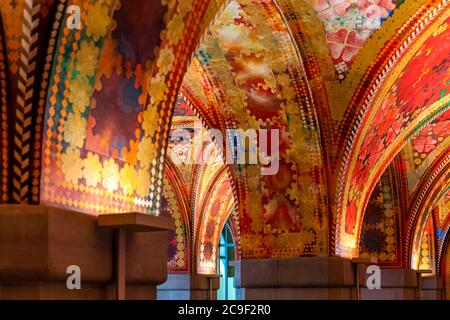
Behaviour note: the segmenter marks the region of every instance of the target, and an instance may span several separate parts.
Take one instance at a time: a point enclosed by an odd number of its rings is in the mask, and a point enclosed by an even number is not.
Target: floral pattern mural
[[[444,247],[450,227],[450,220],[446,211],[439,212],[439,207],[446,201],[448,193],[450,189],[450,171],[442,171],[442,173],[430,178],[427,182],[427,186],[425,190],[427,196],[420,200],[420,207],[412,206],[415,219],[414,223],[410,224],[413,228],[411,243],[411,268],[417,270],[419,266],[422,247],[422,240],[427,229],[427,225],[431,219],[433,226],[433,236],[435,239],[436,253],[432,255],[436,257],[437,263],[433,265],[433,268],[439,269],[440,265],[439,263],[442,256],[442,251]]]
[[[46,108],[42,163],[44,167],[41,182],[41,202],[95,214],[130,212],[159,213],[163,182],[164,158],[162,154],[167,146],[167,136],[178,89],[192,51],[198,39],[194,37],[185,40],[187,34],[200,34],[203,27],[190,12],[195,11],[209,19],[208,10],[217,11],[221,1],[214,2],[210,7],[208,1],[168,2],[152,1],[137,5],[135,1],[121,1],[101,0],[97,1],[73,0],[73,4],[80,6],[83,28],[75,31],[60,27],[55,55],[55,65],[52,70]]]
[[[448,110],[435,120],[433,121],[417,134],[417,136],[413,139],[412,143],[414,154],[414,163],[416,168],[420,166],[427,157],[441,145],[445,148],[445,145],[448,145],[448,138],[450,135],[450,110]]]
[[[421,114],[423,118],[428,108],[433,106],[444,111],[448,106],[448,96],[450,88],[450,52],[440,43],[447,43],[450,39],[449,18],[435,26],[429,38],[419,47],[414,55],[403,68],[393,82],[384,86],[389,89],[384,97],[378,97],[379,107],[371,114],[365,116],[362,128],[367,124],[367,130],[360,133],[354,143],[356,147],[352,153],[352,168],[349,175],[348,191],[344,209],[345,223],[342,237],[350,240],[352,235],[356,235],[360,232],[361,217],[369,198],[365,194],[373,185],[378,177],[373,177],[377,167],[379,176],[383,170],[382,155],[386,155],[386,150],[401,142],[399,137],[403,131],[407,127]],[[426,138],[422,146],[424,152],[431,150],[432,138]],[[411,95],[412,90],[418,94]]]
[[[393,11],[402,1],[388,0],[314,0],[315,4],[314,6],[319,18],[323,21],[327,34],[327,42],[336,70],[339,79],[343,80],[357,55],[369,38],[376,30],[381,28],[382,22],[391,15]]]
[[[448,231],[449,226],[450,228],[450,189],[445,191],[434,209],[434,213],[435,217],[438,240],[444,240],[444,236]]]
[[[375,255],[385,264],[397,265],[401,254],[397,224],[399,190],[412,197],[417,193],[415,187],[437,172],[435,160],[448,153],[449,139],[449,56],[446,44],[449,40],[447,3],[436,0],[413,1],[381,0],[215,0],[146,1],[86,0],[71,0],[63,3],[80,5],[83,25],[81,31],[64,28],[65,8],[62,2],[51,0],[1,1],[0,61],[1,203],[50,205],[95,214],[135,211],[174,217],[176,229],[169,235],[169,267],[172,272],[214,273],[218,232],[227,216],[233,213],[237,252],[244,258],[259,258],[348,254],[338,249],[340,245],[356,250],[359,243],[361,256]],[[280,130],[279,167],[274,176],[261,176],[264,165],[180,165],[171,163],[168,154],[173,153],[181,160],[202,157],[192,151],[191,140],[181,144],[169,137],[176,126],[194,130],[194,117],[207,127],[217,128],[223,132],[228,128]],[[410,184],[398,186],[379,179],[385,168],[403,147]],[[437,239],[445,237],[448,202],[440,202],[436,212],[439,223]],[[395,75],[376,88],[378,80],[398,51],[398,59],[392,67]],[[423,29],[420,23],[434,11],[440,8]],[[427,245],[416,242],[414,251],[426,251]],[[416,36],[410,43],[406,41],[413,32]],[[370,106],[372,87],[376,95]]]
[[[158,153],[152,139],[155,133],[151,134],[145,123],[152,123],[158,117],[156,108],[145,108],[152,62],[155,57],[153,48],[160,42],[159,33],[164,27],[163,14],[166,8],[158,3],[141,6],[142,15],[153,13],[156,19],[128,19],[135,14],[135,6],[131,3],[102,0],[86,6],[83,15],[86,27],[76,32],[62,31],[62,39],[58,54],[60,63],[55,71],[47,115],[47,147],[45,152],[42,202],[74,207],[84,211],[98,213],[133,211],[146,212],[150,210],[147,197],[151,188],[150,165]],[[59,123],[62,127],[63,141],[59,140],[54,133]],[[144,43],[138,29],[153,30],[145,32],[149,40]],[[67,195],[81,200],[69,204],[66,199]],[[60,153],[55,153],[53,148],[57,148]]]
[[[420,245],[420,252],[418,266],[418,270],[431,271],[432,273],[436,273],[435,266],[435,230],[432,216],[430,215],[425,228],[423,234]]]
[[[215,274],[217,265],[217,251],[222,230],[227,219],[233,220],[236,205],[232,184],[222,157],[216,145],[210,141],[200,119],[193,113],[194,105],[181,93],[178,97],[172,121],[165,172],[164,195],[161,208],[175,219],[175,231],[169,235],[168,267],[170,273],[186,273],[193,272],[201,274]],[[203,148],[195,148],[196,139],[202,137],[206,140]]]
[[[273,1],[240,0],[231,2],[217,19],[196,54],[196,60],[189,69],[183,87],[188,89],[198,87],[198,81],[204,82],[204,89],[210,84],[214,89],[216,102],[212,98],[205,106],[199,106],[200,111],[214,128],[224,128],[223,121],[228,124],[227,128],[252,129],[277,129],[280,135],[279,152],[279,169],[274,176],[261,176],[261,165],[236,165],[232,168],[239,206],[239,224],[241,252],[244,258],[256,258],[274,256],[313,255],[329,250],[326,238],[328,218],[325,209],[324,176],[317,121],[314,114],[313,98],[308,94],[308,80],[303,75],[302,64],[289,39],[289,33]],[[217,103],[219,116],[213,118],[211,108]],[[206,100],[199,93],[198,101]]]
[[[402,224],[401,209],[397,199],[398,195],[396,194],[395,189],[392,185],[391,172],[388,170],[381,178],[374,190],[368,204],[365,214],[361,233],[359,249],[359,256],[363,258],[376,258],[379,264],[393,266],[402,266],[402,253],[401,232]]]
[[[161,216],[174,218],[175,230],[168,233],[168,269],[169,273],[176,274],[190,273],[191,269],[190,260],[190,244],[191,240],[189,228],[189,221],[187,221],[187,216],[182,212],[183,207],[179,201],[176,190],[173,185],[173,182],[170,182],[170,175],[167,174],[164,182],[164,190],[161,207]]]

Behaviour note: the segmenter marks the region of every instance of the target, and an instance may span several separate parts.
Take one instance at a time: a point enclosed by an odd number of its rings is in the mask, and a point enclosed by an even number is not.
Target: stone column
[[[413,300],[418,299],[418,277],[417,272],[413,270],[395,269],[381,269],[381,290],[369,290],[365,285],[367,278],[363,281],[361,291],[361,300]]]
[[[115,278],[114,273],[114,239],[112,230],[97,228],[97,217],[72,211],[40,206],[10,205],[0,205],[0,299],[29,299],[33,300],[46,299],[114,299]],[[126,245],[127,271],[126,278],[127,282],[126,295],[127,299],[156,299],[156,285],[165,282],[167,275],[167,232],[162,232],[128,234]],[[73,264],[81,268],[81,290],[69,290],[66,283],[69,276],[66,269]]]
[[[437,276],[424,276],[421,280],[421,300],[444,300],[444,283],[441,277]]]
[[[265,300],[280,300],[284,299],[307,300],[317,299],[324,300],[335,300],[352,299],[355,295],[355,280],[353,267],[350,260],[337,257],[299,257],[301,258],[241,260],[236,262],[236,285],[238,298],[244,300],[260,299]]]
[[[170,274],[166,282],[157,288],[157,296],[158,300],[217,300],[217,294],[220,284],[220,278],[217,276],[190,274]]]

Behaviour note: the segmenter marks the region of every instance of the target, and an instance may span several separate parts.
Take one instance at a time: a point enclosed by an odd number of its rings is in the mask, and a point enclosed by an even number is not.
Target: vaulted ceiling
[[[8,203],[53,205],[94,214],[134,211],[156,214],[171,213],[179,222],[174,237],[173,267],[183,270],[192,265],[205,274],[211,270],[220,231],[231,211],[235,212],[234,227],[240,256],[247,258],[334,254],[346,257],[376,255],[387,264],[420,266],[420,251],[431,215],[435,215],[434,231],[446,234],[448,209],[450,124],[449,112],[450,54],[447,44],[450,36],[448,0],[168,0],[160,1],[116,0],[18,0],[1,2],[0,59],[1,151],[1,202]],[[169,155],[185,156],[190,147],[170,140],[175,129],[197,127],[219,129],[223,134],[228,129],[280,130],[279,169],[274,175],[262,175],[268,168],[262,164],[222,165],[174,163]],[[70,30],[66,25],[71,4],[80,7],[82,26],[80,30]],[[205,149],[218,153],[220,146],[206,143]],[[185,250],[193,251],[198,260],[191,262]]]

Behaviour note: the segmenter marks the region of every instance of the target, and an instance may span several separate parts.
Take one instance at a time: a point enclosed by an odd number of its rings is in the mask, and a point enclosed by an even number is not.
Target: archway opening
[[[230,228],[228,221],[221,234],[219,247],[218,254],[217,265],[218,275],[220,275],[220,287],[217,296],[218,300],[236,300],[235,277],[235,266],[236,254],[234,240]]]

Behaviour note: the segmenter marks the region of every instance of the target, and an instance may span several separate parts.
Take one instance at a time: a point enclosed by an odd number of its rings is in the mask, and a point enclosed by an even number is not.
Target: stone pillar
[[[169,274],[167,281],[157,288],[157,296],[158,300],[217,300],[217,292],[220,286],[219,276],[202,275],[192,274]]]
[[[417,272],[413,270],[395,269],[381,269],[381,290],[369,290],[365,285],[367,279],[367,275],[363,278],[364,280],[361,285],[361,300],[413,300],[418,299],[418,277]]]
[[[444,300],[444,283],[441,277],[437,276],[424,276],[421,280],[421,300]]]
[[[97,228],[97,217],[71,211],[41,206],[7,205],[0,205],[0,299],[28,299],[32,300],[47,299],[114,299],[115,278],[114,273],[114,239],[112,230]],[[155,232],[153,233],[129,233],[126,244],[127,252],[127,299],[156,299],[156,285],[165,282],[167,275],[167,232]],[[81,272],[81,290],[68,290],[66,282],[68,277],[67,268],[72,265],[80,266]]]
[[[236,262],[236,284],[238,299],[247,300],[257,299],[266,300],[281,300],[285,299],[306,300],[318,299],[323,300],[335,300],[352,299],[355,294],[355,281],[353,265],[350,260],[337,257],[302,257],[298,258],[241,260]]]

